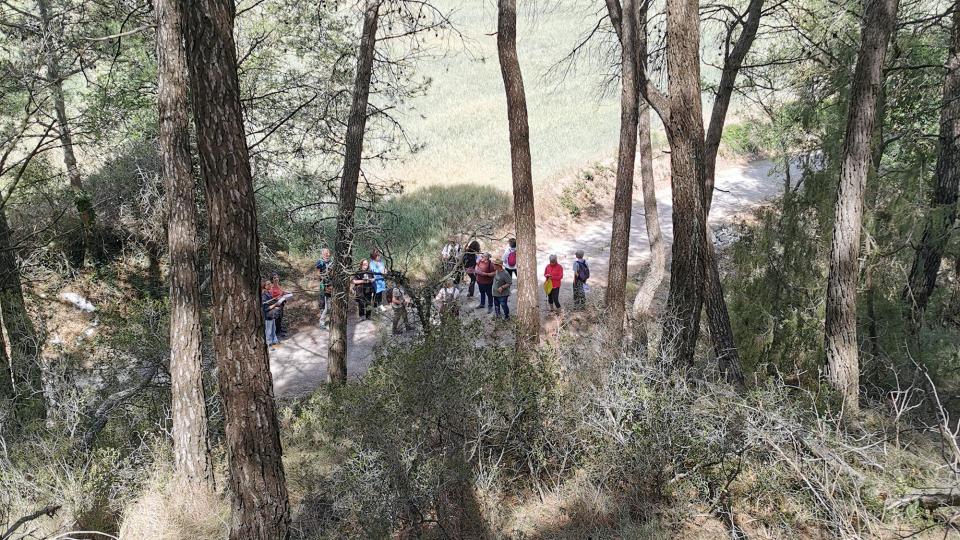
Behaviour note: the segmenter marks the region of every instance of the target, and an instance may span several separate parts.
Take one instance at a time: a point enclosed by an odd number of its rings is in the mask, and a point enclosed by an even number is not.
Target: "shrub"
[[[338,450],[332,472],[323,479],[321,494],[314,490],[310,498],[334,501],[326,507],[339,535],[381,538],[396,530],[422,535],[444,534],[456,537],[476,537],[486,527],[478,485],[490,490],[515,488],[558,467],[547,428],[551,417],[560,417],[553,371],[546,361],[531,362],[517,357],[512,350],[497,346],[474,348],[475,334],[453,322],[442,331],[409,346],[388,350],[359,382],[331,392],[321,391],[307,403],[294,421],[292,441],[295,448],[335,444]]]

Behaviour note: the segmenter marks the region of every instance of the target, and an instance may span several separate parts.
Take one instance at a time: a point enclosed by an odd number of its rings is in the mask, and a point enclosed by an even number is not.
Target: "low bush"
[[[554,372],[546,359],[531,362],[517,358],[512,351],[496,346],[475,348],[469,330],[453,323],[441,331],[411,346],[394,348],[384,354],[361,381],[331,392],[321,391],[297,413],[286,447],[298,450],[323,446],[336,448],[328,474],[302,476],[297,488],[310,490],[309,499],[330,501],[325,507],[333,536],[384,537],[397,530],[428,536],[478,537],[487,527],[487,516],[496,509],[483,503],[490,494],[517,489],[563,468],[550,425],[562,416]]]

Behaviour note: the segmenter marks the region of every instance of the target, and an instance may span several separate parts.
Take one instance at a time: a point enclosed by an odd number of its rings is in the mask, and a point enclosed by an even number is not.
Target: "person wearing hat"
[[[509,320],[509,309],[508,302],[513,280],[510,272],[505,269],[503,260],[496,258],[492,260],[495,271],[492,286],[492,298],[495,309],[495,318],[499,318],[502,310],[504,320]]]

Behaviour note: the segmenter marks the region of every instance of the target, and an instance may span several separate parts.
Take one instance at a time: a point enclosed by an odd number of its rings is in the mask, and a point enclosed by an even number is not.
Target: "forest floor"
[[[326,381],[327,363],[328,331],[319,329],[314,309],[308,311],[314,315],[299,318],[284,341],[270,352],[275,391],[278,397],[291,397],[309,393]],[[570,273],[576,250],[583,249],[591,268],[590,295],[597,295],[606,284],[611,226],[609,211],[583,221],[567,220],[559,225],[542,220],[538,228],[538,269],[546,266],[550,254],[557,254],[566,271]],[[784,186],[782,174],[769,160],[752,161],[729,161],[718,165],[715,194],[709,222],[714,226],[730,223],[780,194]],[[349,348],[347,371],[352,378],[361,375],[369,369],[377,348],[387,337],[391,312],[384,312],[372,321],[359,321],[352,309],[348,325]],[[633,208],[629,262],[631,274],[640,270],[649,258],[642,193],[638,183]],[[664,239],[669,245],[673,240],[671,190],[668,182],[661,182],[656,192]],[[565,277],[560,299],[562,305],[569,305],[572,300],[572,277]],[[557,318],[547,315],[544,320],[544,330],[550,332],[558,323]],[[465,299],[463,313],[472,314],[476,313]],[[305,293],[305,297],[315,298],[315,294]],[[545,299],[540,299],[546,311]]]

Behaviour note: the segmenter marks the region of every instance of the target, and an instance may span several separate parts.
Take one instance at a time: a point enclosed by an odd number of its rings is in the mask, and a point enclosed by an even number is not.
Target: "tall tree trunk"
[[[201,171],[204,179],[210,241],[215,351],[220,391],[224,402],[225,430],[233,507],[232,539],[288,538],[289,534],[289,505],[281,456],[281,448],[260,298],[259,247],[255,198],[241,108],[235,43],[233,37],[235,3],[231,0],[185,0],[184,26]]]
[[[528,351],[535,349],[539,340],[540,325],[538,299],[536,224],[526,101],[524,86],[516,46],[516,0],[499,0],[497,44],[502,76],[506,92],[511,156],[515,222],[518,245],[518,329],[516,340],[518,351]]]
[[[943,98],[940,119],[939,148],[934,189],[923,234],[917,249],[903,296],[910,306],[912,324],[916,329],[921,325],[924,313],[934,288],[946,245],[950,236],[950,229],[958,217],[958,193],[960,189],[960,2],[955,2],[954,7],[950,50],[946,64],[947,72],[944,79]]]
[[[625,309],[625,292],[630,241],[634,174],[637,145],[639,113],[638,109],[639,87],[637,68],[637,21],[635,0],[624,0],[620,20],[621,66],[621,103],[620,136],[616,177],[607,287],[605,297],[606,310],[613,343],[622,341]],[[611,20],[617,19],[617,15],[610,11]]]
[[[641,319],[641,324],[647,324],[654,319],[653,304],[657,292],[666,274],[666,248],[663,238],[656,195],[656,187],[654,174],[651,135],[650,106],[645,99],[640,99],[638,114],[638,138],[645,224],[651,256],[648,272],[643,281],[635,299],[633,308],[635,315]],[[645,74],[648,52],[647,22],[648,18],[649,0],[642,0],[638,7],[637,54],[639,70]]]
[[[332,278],[333,289],[331,311],[331,325],[328,358],[328,383],[345,384],[347,376],[347,304],[349,292],[349,280],[352,264],[352,248],[354,232],[354,217],[362,158],[363,144],[379,14],[381,0],[367,0],[365,10],[351,110],[347,128],[344,167],[340,186]]]
[[[709,215],[714,189],[717,156],[727,113],[740,68],[755,39],[761,17],[764,0],[750,0],[741,33],[733,47],[726,55],[712,109],[710,121],[705,138],[706,156],[706,174],[704,191],[705,201],[705,213]],[[718,263],[712,232],[708,228],[706,249],[704,294],[708,323],[719,369],[729,382],[743,383],[743,374],[720,278]],[[728,47],[733,36],[728,35],[726,42]]]
[[[871,149],[884,60],[895,22],[898,0],[872,0],[866,3],[860,47],[852,83],[835,212],[827,292],[825,326],[826,371],[828,382],[840,393],[846,413],[855,417],[859,409],[859,362],[857,332],[857,293],[861,231],[865,186],[871,163]]]
[[[207,416],[203,383],[201,346],[202,340],[200,299],[198,269],[197,214],[189,139],[189,102],[186,52],[183,42],[183,18],[178,0],[155,0],[157,27],[159,138],[166,192],[168,246],[170,256],[170,359],[174,460],[175,471],[183,482],[212,488],[214,479],[207,433]]]
[[[46,73],[54,107],[64,164],[73,193],[76,207],[81,224],[84,256],[93,262],[99,264],[102,258],[102,250],[96,234],[95,214],[91,198],[84,188],[82,179],[77,163],[70,125],[66,109],[59,55],[50,11],[49,0],[37,0],[44,37],[44,52],[46,63]]]
[[[42,395],[42,374],[39,362],[39,340],[34,326],[26,309],[21,282],[19,266],[17,262],[11,234],[6,217],[4,208],[0,207],[0,311],[10,347],[9,359],[12,388],[15,395],[16,412],[19,419],[23,421],[42,417],[44,410]]]
[[[693,364],[703,298],[702,291],[706,240],[704,184],[706,176],[704,138],[700,84],[699,39],[699,17],[697,0],[667,0],[667,59],[669,103],[668,119],[665,123],[671,150],[673,221],[672,275],[661,341],[661,357],[682,368]]]

